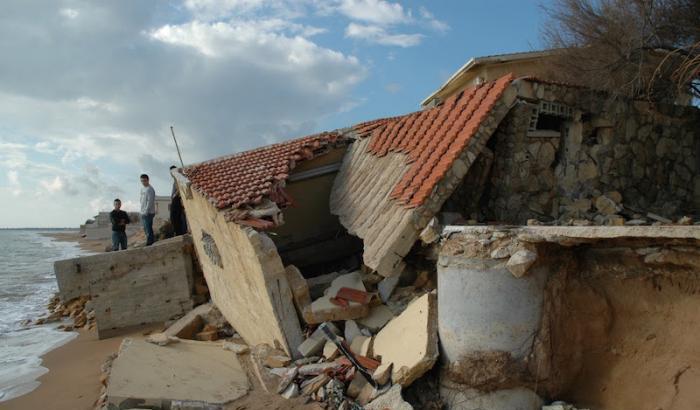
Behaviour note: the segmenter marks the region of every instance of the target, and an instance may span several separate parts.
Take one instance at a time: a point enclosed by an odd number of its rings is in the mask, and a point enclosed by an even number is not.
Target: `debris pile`
[[[95,315],[90,300],[90,296],[80,296],[63,303],[58,295],[54,295],[49,302],[47,308],[50,313],[46,316],[35,320],[33,324],[38,325],[62,321],[65,317],[73,320],[73,324],[61,324],[57,328],[67,331],[72,331],[76,329],[85,328],[92,330],[95,326]]]
[[[308,283],[293,265],[286,268],[296,307],[307,324],[307,339],[296,349],[302,358],[295,360],[278,350],[265,345],[255,346],[252,350],[253,362],[257,376],[267,389],[288,399],[303,396],[334,409],[409,409],[413,407],[401,398],[401,389],[408,386],[433,367],[438,357],[436,295],[433,282],[426,271],[416,274],[413,286],[397,287],[399,280],[383,279],[373,274],[364,274],[359,271],[334,276],[322,295],[311,301]],[[395,282],[382,293],[387,281]]]

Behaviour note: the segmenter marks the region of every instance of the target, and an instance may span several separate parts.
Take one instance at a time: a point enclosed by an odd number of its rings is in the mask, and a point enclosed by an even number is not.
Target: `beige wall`
[[[487,82],[495,80],[507,74],[511,73],[517,78],[527,76],[532,76],[546,78],[549,69],[548,62],[550,62],[552,57],[539,57],[527,60],[521,60],[499,63],[490,63],[478,65],[472,68],[454,80],[444,89],[436,93],[435,97],[442,101],[459,92],[465,88],[475,85],[480,81]]]
[[[183,195],[184,202],[192,232],[196,251],[214,303],[239,334],[251,345],[265,343],[293,354],[302,340],[302,336],[282,262],[272,241],[267,235],[225,220],[223,213],[216,210],[202,195],[193,190],[191,198]],[[204,231],[213,238],[221,258],[223,268],[215,264],[204,250],[202,238]],[[186,192],[186,187],[180,186],[181,192]]]

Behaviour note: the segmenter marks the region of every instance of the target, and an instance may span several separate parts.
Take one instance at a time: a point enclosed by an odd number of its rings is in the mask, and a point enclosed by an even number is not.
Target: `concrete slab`
[[[107,403],[119,407],[123,402],[141,407],[149,405],[170,408],[171,402],[178,400],[197,401],[211,405],[224,404],[244,396],[249,388],[248,379],[235,354],[221,348],[219,344],[202,342],[185,341],[165,347],[161,347],[142,341],[127,338],[122,343],[118,357],[114,360],[107,388]]]
[[[438,357],[437,312],[437,296],[433,293],[428,293],[412,302],[403,313],[392,320],[375,336],[373,347],[374,357],[380,357],[383,363],[393,362],[392,380],[396,384],[400,384],[405,387],[409,385],[432,367]]]

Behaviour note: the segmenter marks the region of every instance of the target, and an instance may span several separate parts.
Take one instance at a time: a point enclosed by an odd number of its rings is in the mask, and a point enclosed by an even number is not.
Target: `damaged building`
[[[685,308],[698,306],[699,228],[692,223],[700,208],[700,115],[694,106],[650,106],[644,102],[613,100],[601,92],[527,76],[500,73],[505,59],[491,59],[465,66],[455,78],[469,77],[430,96],[421,111],[300,138],[192,165],[174,172],[188,216],[196,251],[214,303],[249,346],[267,344],[294,359],[324,353],[325,339],[303,333],[321,323],[334,321],[346,330],[359,326],[373,342],[374,348],[348,343],[377,361],[396,383],[408,386],[438,362],[442,397],[449,408],[492,408],[535,409],[556,398],[601,408],[643,408],[640,399],[666,409],[678,400],[700,405],[687,386],[700,383],[696,344],[674,343],[674,368],[663,369],[663,376],[634,378],[633,368],[651,374],[660,359],[636,361],[624,355],[671,341],[669,328],[700,331],[700,320],[668,306],[674,299]],[[618,395],[603,392],[620,375],[631,376]],[[632,392],[663,382],[654,395],[636,399]],[[626,322],[640,323],[651,318],[644,334]],[[487,76],[489,63],[499,66]]]

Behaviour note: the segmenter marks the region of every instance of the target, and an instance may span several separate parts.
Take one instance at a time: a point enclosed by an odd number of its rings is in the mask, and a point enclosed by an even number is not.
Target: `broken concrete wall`
[[[518,85],[522,99],[499,126],[490,145],[494,153],[494,162],[486,191],[478,206],[474,207],[471,193],[477,185],[466,180],[451,202],[458,202],[466,218],[478,214],[480,219],[523,224],[532,218],[544,221],[576,219],[594,219],[595,206],[590,199],[614,190],[622,195],[622,202],[630,211],[644,214],[650,211],[670,218],[690,214],[700,209],[700,112],[695,107],[662,106],[653,111],[645,103],[626,101],[609,101],[602,94],[582,89],[550,84],[520,81]],[[561,120],[561,132],[539,128],[557,128],[556,122]],[[600,219],[598,225],[608,222]]]
[[[54,267],[61,298],[66,301],[82,295],[90,295],[95,313],[98,336],[102,338],[109,337],[121,329],[136,325],[166,321],[176,316],[184,314],[192,308],[192,259],[187,250],[192,241],[188,234],[156,243],[153,246],[81,257],[55,262]]]
[[[296,348],[302,341],[302,335],[282,261],[272,240],[265,234],[225,220],[224,213],[218,211],[202,195],[186,186],[180,186],[181,192],[185,192],[183,198],[197,253],[213,301],[236,331],[251,345],[266,343],[281,349],[291,355],[296,352]],[[181,184],[187,183],[182,179]]]
[[[700,382],[700,374],[691,370],[697,366],[700,351],[693,335],[700,333],[700,321],[694,313],[700,306],[697,294],[700,289],[700,228],[675,227],[524,227],[520,228],[454,227],[462,233],[454,234],[442,244],[438,276],[439,308],[438,321],[445,365],[443,391],[449,396],[469,390],[471,402],[478,398],[508,400],[529,391],[549,400],[560,399],[595,409],[641,408],[674,408],[672,403],[685,403],[680,408],[695,408],[700,402],[700,395],[690,386]],[[534,256],[523,270],[516,262],[523,263],[522,252],[531,252]],[[492,275],[490,279],[479,275],[486,265]],[[491,319],[488,324],[479,325],[484,316]],[[465,326],[454,326],[458,320]]]

